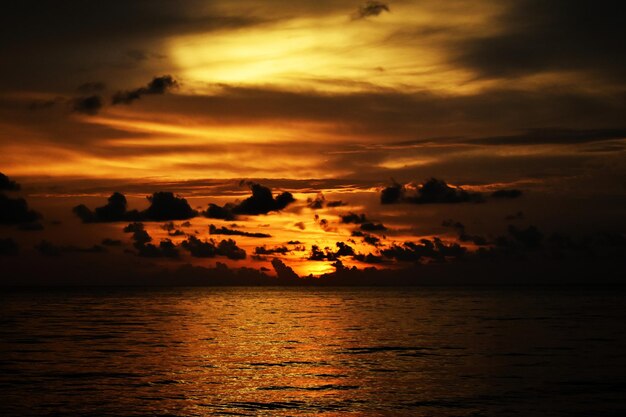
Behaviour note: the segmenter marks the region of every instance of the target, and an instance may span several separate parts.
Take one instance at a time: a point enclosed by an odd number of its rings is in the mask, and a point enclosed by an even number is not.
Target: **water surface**
[[[222,415],[282,415],[479,416],[626,416],[626,347],[624,295],[621,291],[533,289],[374,289],[188,288],[182,289],[104,289],[59,291],[11,291],[0,294],[0,415],[162,415],[185,416]]]

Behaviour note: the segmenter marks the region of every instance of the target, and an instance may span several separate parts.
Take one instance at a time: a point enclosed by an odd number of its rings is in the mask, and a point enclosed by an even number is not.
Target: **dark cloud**
[[[224,256],[230,259],[235,260],[241,260],[246,258],[246,253],[244,249],[238,247],[235,241],[231,239],[221,240],[217,246],[217,251],[218,255]]]
[[[356,237],[362,237],[363,242],[376,247],[380,246],[381,242],[381,239],[373,235],[368,234],[358,230],[354,230],[356,231],[352,231],[351,236]]]
[[[112,98],[112,105],[125,104],[129,104],[145,95],[161,95],[169,90],[178,86],[178,82],[170,75],[164,75],[164,76],[152,78],[154,79],[149,82],[147,86],[138,88],[133,90],[117,92]]]
[[[361,224],[367,222],[368,220],[364,213],[359,215],[351,212],[345,215],[340,215],[341,221],[342,223],[353,224]]]
[[[387,227],[380,223],[367,222],[360,225],[360,229],[366,231],[374,232],[377,231],[386,231]]]
[[[466,250],[465,248],[456,243],[446,244],[437,237],[432,240],[426,239],[420,239],[420,243],[406,242],[402,245],[392,245],[391,247],[381,250],[382,255],[386,257],[405,262],[419,262],[424,260],[425,258],[436,261],[444,261],[447,257],[456,258],[460,258],[465,254]]]
[[[202,241],[194,236],[189,236],[186,240],[181,242],[181,246],[185,249],[190,252],[191,256],[201,258],[211,258],[217,256],[217,250],[215,244],[212,240],[210,241]]]
[[[92,95],[88,96],[80,97],[74,99],[71,101],[72,111],[74,112],[86,114],[91,115],[95,115],[100,111],[103,106],[103,102],[102,98],[98,95]]]
[[[107,246],[120,246],[122,245],[122,241],[120,240],[108,238],[104,238],[101,243],[102,245]]]
[[[607,141],[610,140],[620,140],[626,138],[626,129],[622,128],[592,129],[543,128],[528,129],[522,133],[513,135],[485,137],[463,140],[464,143],[490,145],[517,145],[521,146],[551,144],[580,144]]]
[[[0,256],[9,255],[17,255],[19,251],[19,247],[15,240],[11,238],[0,238]]]
[[[279,246],[272,248],[268,248],[264,245],[255,248],[254,253],[256,255],[264,255],[283,254],[283,255],[291,251],[290,249],[285,246]]]
[[[279,211],[285,208],[295,200],[290,192],[283,192],[274,198],[271,189],[260,184],[252,182],[247,182],[253,195],[241,201],[239,204],[228,203],[222,207],[214,204],[209,204],[208,209],[203,213],[206,217],[230,220],[236,219],[236,215],[255,215],[266,214],[273,211]]]
[[[264,233],[254,233],[242,231],[231,229],[224,227],[217,227],[212,224],[209,227],[209,233],[213,235],[232,235],[249,237],[262,238],[270,238],[271,235]]]
[[[396,183],[389,187],[384,188],[381,193],[381,204],[405,203],[420,204],[451,204],[469,202],[482,202],[484,197],[479,193],[474,193],[463,190],[461,187],[453,187],[448,185],[445,181],[434,178],[431,178],[417,187],[415,195],[409,195],[407,187]]]
[[[344,256],[349,257],[353,257],[357,254],[352,247],[347,244],[343,242],[336,242],[337,251],[327,247],[322,251],[318,245],[311,245],[311,251],[308,258],[309,260],[318,261],[335,261]]]
[[[206,258],[212,258],[218,256],[223,256],[233,260],[241,260],[246,258],[246,254],[245,250],[237,246],[236,242],[231,239],[223,240],[218,243],[211,239],[202,241],[194,236],[189,236],[185,241],[181,242],[181,246],[185,249],[188,250],[193,257]]]
[[[368,1],[359,7],[357,11],[353,13],[352,18],[355,19],[361,19],[373,16],[377,16],[384,12],[390,12],[390,9],[388,5],[379,1],[371,0],[373,1]]]
[[[323,194],[322,193],[318,193],[314,199],[308,198],[307,201],[307,207],[308,207],[314,210],[320,209],[324,207],[325,202],[325,198]]]
[[[150,258],[179,258],[179,252],[175,244],[169,239],[165,239],[159,242],[158,246],[148,242],[152,242],[152,237],[147,232],[143,224],[138,222],[134,222],[124,227],[123,232],[126,233],[132,233],[131,238],[134,242],[133,246],[137,251],[138,256]]]
[[[469,234],[466,231],[465,225],[459,222],[456,222],[452,220],[446,220],[442,222],[442,226],[451,228],[457,231],[460,242],[471,242],[476,245],[480,246],[484,246],[490,243],[488,239],[482,236]]]
[[[20,186],[17,182],[10,179],[9,177],[2,173],[0,173],[0,190],[11,191],[19,191],[21,187]]]
[[[170,192],[157,192],[147,199],[151,202],[150,207],[143,212],[142,215],[145,219],[157,221],[170,220],[183,220],[195,217],[198,213],[190,207],[186,199],[175,195]]]
[[[170,239],[165,239],[160,241],[158,246],[151,243],[143,243],[136,242],[134,246],[138,252],[138,256],[152,258],[173,258],[175,259],[179,257],[179,252],[175,245]]]
[[[93,211],[84,205],[79,205],[73,208],[73,212],[86,223],[114,222],[123,221],[137,221],[141,220],[148,221],[182,220],[191,218],[196,216],[197,212],[191,208],[186,199],[175,195],[170,192],[156,192],[151,196],[147,197],[151,204],[145,211],[140,212],[136,210],[127,211],[127,201],[124,195],[118,192],[116,192],[109,197],[108,202],[105,206],[99,207]]]
[[[0,224],[13,224],[30,223],[35,221],[41,217],[39,213],[30,209],[25,199],[21,198],[10,198],[0,193]]]
[[[552,71],[585,71],[622,80],[626,75],[626,57],[623,52],[626,48],[626,39],[623,35],[624,20],[620,10],[621,3],[611,0],[598,3],[582,1],[557,0],[553,1],[531,0],[522,0],[509,3],[510,7],[501,15],[497,24],[502,29],[494,34],[464,38],[457,46],[457,62],[476,71],[483,77],[513,77]]]
[[[299,276],[294,272],[292,268],[288,266],[281,260],[277,258],[274,258],[271,263],[276,273],[278,278],[282,280],[294,280],[299,279]]]
[[[93,211],[83,204],[74,207],[73,212],[85,223],[113,222],[122,221],[133,221],[141,219],[141,215],[137,210],[127,211],[127,201],[125,196],[119,192],[115,192],[109,197],[106,205],[97,208]]]

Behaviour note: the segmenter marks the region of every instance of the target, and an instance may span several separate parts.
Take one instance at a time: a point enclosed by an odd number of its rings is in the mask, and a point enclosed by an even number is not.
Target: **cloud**
[[[271,235],[264,233],[252,233],[243,231],[235,230],[224,227],[217,227],[212,224],[209,227],[209,233],[213,235],[233,235],[249,237],[262,238],[270,238]]]
[[[523,133],[503,136],[490,136],[463,140],[462,142],[469,144],[498,145],[514,145],[521,146],[551,144],[561,144],[565,145],[590,143],[607,141],[612,140],[620,140],[626,138],[626,129],[622,128],[588,129],[554,128],[537,128],[535,129],[527,129]]]
[[[19,191],[21,187],[20,186],[17,182],[10,179],[9,177],[2,173],[0,173],[0,190],[11,191]]]
[[[74,112],[91,115],[95,115],[100,111],[103,106],[103,102],[102,98],[98,95],[91,95],[89,96],[79,97],[74,99],[71,101],[72,111]]]
[[[469,202],[480,202],[484,201],[483,196],[479,193],[474,193],[466,191],[459,187],[449,186],[445,181],[434,178],[432,178],[418,186],[414,195],[407,195],[407,187],[396,183],[391,186],[384,188],[381,193],[381,204],[405,203],[420,204],[451,204]]]
[[[206,240],[202,241],[194,236],[189,236],[185,241],[181,242],[181,246],[190,252],[193,257],[206,258],[212,258],[218,256],[224,256],[233,260],[241,260],[246,258],[246,254],[245,250],[237,246],[236,242],[231,239],[223,240],[216,244],[212,239],[208,241]]]
[[[165,239],[159,242],[158,246],[151,243],[152,237],[147,232],[143,224],[138,222],[134,222],[124,227],[123,232],[126,233],[132,233],[131,238],[134,242],[133,246],[137,251],[138,256],[152,258],[179,258],[179,252],[175,244],[169,239]]]
[[[147,209],[141,212],[135,210],[127,211],[127,201],[124,195],[118,192],[114,192],[108,199],[108,203],[104,206],[96,208],[94,211],[82,204],[73,208],[73,212],[86,223],[118,222],[119,221],[152,221],[183,220],[195,217],[198,213],[190,207],[186,199],[175,195],[170,192],[156,192],[146,198],[152,203]]]
[[[12,224],[31,223],[42,217],[39,213],[33,210],[29,209],[28,205],[25,199],[21,198],[10,198],[0,193],[0,224]]]
[[[359,19],[363,19],[368,17],[377,16],[384,12],[390,12],[390,9],[388,5],[379,1],[371,0],[373,1],[368,1],[362,5],[352,14],[352,18],[356,20]]]
[[[217,250],[215,245],[213,241],[202,241],[194,236],[189,236],[186,240],[181,242],[181,246],[185,249],[190,252],[191,256],[201,258],[211,258],[217,256]]]
[[[112,98],[112,105],[125,104],[129,104],[145,95],[161,95],[169,90],[178,86],[178,82],[170,75],[165,75],[160,77],[156,77],[145,86],[133,90],[117,92]]]
[[[299,279],[299,276],[294,272],[292,268],[288,266],[281,260],[277,258],[274,258],[271,263],[273,268],[276,272],[278,278],[282,280],[292,280]]]
[[[120,246],[122,245],[122,241],[120,240],[108,238],[104,238],[101,243],[102,245],[107,246]]]
[[[335,261],[344,256],[351,257],[355,256],[357,254],[352,247],[343,242],[336,242],[336,247],[338,248],[335,252],[330,248],[326,247],[322,251],[318,245],[311,245],[311,251],[308,258],[309,260],[318,261]]]
[[[357,224],[361,224],[367,222],[368,220],[365,215],[366,214],[361,214],[359,215],[351,212],[345,215],[340,215],[341,221],[343,223],[344,223],[351,224],[349,223]]]
[[[147,198],[151,203],[150,207],[143,212],[142,215],[144,219],[159,221],[170,220],[185,220],[195,217],[198,213],[190,207],[186,199],[175,195],[170,192],[155,192],[152,196]]]
[[[255,215],[266,214],[273,211],[280,211],[296,200],[290,192],[284,192],[274,197],[270,188],[254,182],[247,182],[253,195],[241,201],[239,204],[228,203],[222,207],[214,204],[209,204],[207,210],[203,213],[205,217],[232,220],[236,218],[236,215]]]
[[[127,201],[125,196],[118,192],[114,192],[108,199],[106,205],[97,208],[93,211],[83,204],[78,205],[73,208],[73,212],[85,223],[117,222],[118,221],[133,221],[140,220],[142,216],[140,214],[137,210],[127,211]]]
[[[395,244],[388,248],[381,250],[382,255],[389,258],[404,262],[419,262],[426,258],[438,261],[444,261],[447,257],[458,258],[462,257],[467,252],[465,248],[456,243],[446,244],[437,237],[432,240],[426,239],[421,239],[419,244],[412,242],[406,242],[402,245]]]
[[[458,233],[459,239],[462,242],[471,242],[476,245],[481,246],[487,245],[490,243],[487,238],[477,235],[472,235],[467,233],[465,227],[462,223],[451,220],[446,220],[442,222],[442,226],[451,228],[455,229]]]
[[[623,17],[618,11],[619,3],[610,1],[597,4],[581,1],[556,0],[552,1],[532,0],[521,0],[510,3],[510,7],[498,17],[497,26],[502,29],[481,36],[465,37],[454,46],[455,63],[474,70],[482,77],[517,77],[544,72],[563,71],[583,71],[623,81],[626,72],[626,58],[623,53],[626,48],[626,41],[623,35]]]
[[[259,246],[255,248],[254,253],[256,255],[264,255],[283,254],[283,255],[289,252],[291,252],[291,250],[285,246],[279,246],[272,248],[267,248],[264,244],[263,246]]]
[[[19,251],[19,247],[15,240],[11,238],[0,238],[0,256],[11,255],[17,255]]]

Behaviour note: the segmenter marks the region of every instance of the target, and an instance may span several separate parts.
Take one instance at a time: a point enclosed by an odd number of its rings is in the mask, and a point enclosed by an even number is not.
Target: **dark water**
[[[0,416],[48,415],[250,415],[501,416],[626,416],[626,298],[621,291],[580,290],[346,289],[191,289],[155,290],[99,290],[39,292],[6,292],[0,295]]]

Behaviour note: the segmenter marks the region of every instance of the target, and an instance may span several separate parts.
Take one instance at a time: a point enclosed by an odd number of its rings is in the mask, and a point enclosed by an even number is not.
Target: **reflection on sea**
[[[616,415],[626,411],[622,400],[626,392],[626,340],[622,294],[600,291],[416,289],[364,289],[193,288],[160,290],[136,289],[9,292],[1,295],[0,358],[0,415],[58,415],[62,414],[135,415],[404,415],[408,416],[543,415]]]

